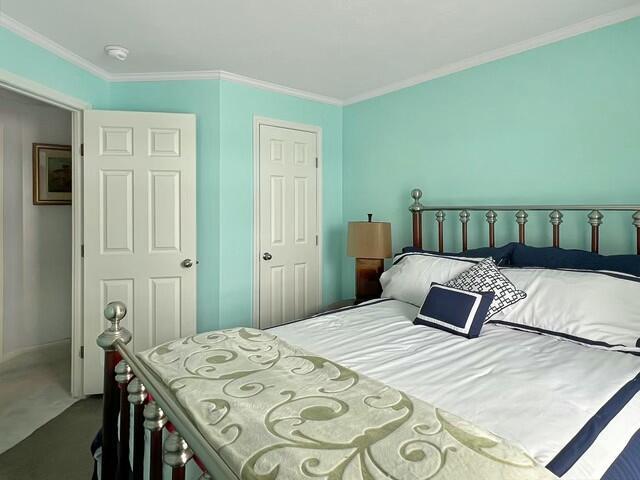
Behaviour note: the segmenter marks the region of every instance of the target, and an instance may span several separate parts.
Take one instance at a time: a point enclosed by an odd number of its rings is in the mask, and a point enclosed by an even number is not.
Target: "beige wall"
[[[32,143],[71,144],[71,113],[4,90],[0,90],[0,125],[4,125],[4,176],[2,190],[4,205],[4,356],[27,348],[69,338],[71,330],[71,231],[72,214],[70,206],[35,206],[32,202]]]

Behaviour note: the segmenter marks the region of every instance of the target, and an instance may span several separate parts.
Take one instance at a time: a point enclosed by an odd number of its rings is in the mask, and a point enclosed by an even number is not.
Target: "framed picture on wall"
[[[71,205],[72,169],[71,146],[64,145],[33,143],[33,205]]]

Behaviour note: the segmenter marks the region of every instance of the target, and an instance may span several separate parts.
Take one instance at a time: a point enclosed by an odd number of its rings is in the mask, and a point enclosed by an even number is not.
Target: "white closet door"
[[[263,125],[259,126],[259,161],[260,189],[259,206],[260,224],[259,324],[262,329],[306,316],[317,311],[320,305],[318,226],[317,157],[317,135],[313,132]]]
[[[196,333],[196,273],[195,116],[190,114],[101,111],[86,111],[84,117],[84,157],[83,161],[84,201],[84,394],[100,393],[102,389],[102,351],[96,346],[96,337],[107,327],[102,311],[107,303],[118,299],[126,303],[128,311],[122,325],[133,333],[131,347],[137,352],[168,340]]]

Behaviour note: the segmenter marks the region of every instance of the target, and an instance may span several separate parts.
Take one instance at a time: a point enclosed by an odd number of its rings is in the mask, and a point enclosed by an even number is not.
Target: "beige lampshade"
[[[386,222],[349,222],[348,227],[348,241],[347,254],[352,257],[377,259],[388,258],[392,257],[391,238],[391,224]]]

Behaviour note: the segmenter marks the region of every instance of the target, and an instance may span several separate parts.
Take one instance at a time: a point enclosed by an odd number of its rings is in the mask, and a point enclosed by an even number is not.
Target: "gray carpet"
[[[91,397],[77,402],[24,440],[0,455],[0,480],[24,480],[28,479],[47,480],[90,480],[93,470],[93,460],[90,453],[89,447],[101,424],[102,397]]]

